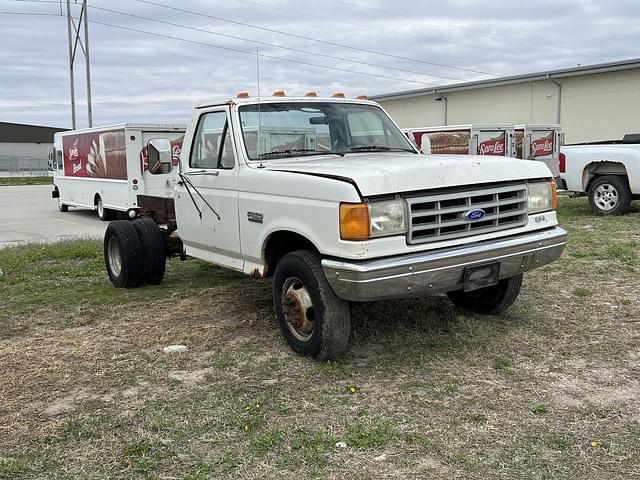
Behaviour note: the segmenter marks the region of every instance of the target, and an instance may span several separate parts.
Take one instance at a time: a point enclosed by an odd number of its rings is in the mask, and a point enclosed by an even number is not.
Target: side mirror
[[[171,170],[172,160],[172,154],[170,140],[163,138],[156,138],[148,141],[147,145],[148,167],[149,172],[153,174],[167,173]]]

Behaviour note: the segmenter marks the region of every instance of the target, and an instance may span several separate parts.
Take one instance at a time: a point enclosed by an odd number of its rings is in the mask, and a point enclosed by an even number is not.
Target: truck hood
[[[303,159],[288,159],[274,160],[262,165],[269,170],[283,171],[342,179],[354,183],[364,197],[472,184],[551,177],[552,175],[546,165],[541,162],[499,157],[464,155],[422,155],[386,152],[371,154],[348,154],[343,157],[320,156]]]

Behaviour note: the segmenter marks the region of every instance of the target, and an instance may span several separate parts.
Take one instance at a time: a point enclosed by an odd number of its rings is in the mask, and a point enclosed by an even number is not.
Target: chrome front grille
[[[471,236],[519,227],[527,223],[527,184],[514,184],[478,190],[462,190],[454,192],[407,198],[410,215],[410,222],[408,236],[408,243],[412,244],[438,241]],[[465,214],[480,209],[485,213],[484,217],[474,220],[469,219]]]

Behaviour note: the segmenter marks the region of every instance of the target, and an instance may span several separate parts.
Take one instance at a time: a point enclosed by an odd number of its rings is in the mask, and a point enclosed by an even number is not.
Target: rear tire
[[[106,270],[111,281],[114,286],[120,288],[129,288],[136,287],[142,284],[144,277],[144,259],[142,246],[136,230],[129,221],[119,220],[110,223],[106,230],[104,240],[104,254]]]
[[[114,213],[112,210],[105,208],[101,196],[99,194],[96,198],[96,209],[98,217],[102,221],[111,221],[114,217]]]
[[[58,210],[63,213],[68,212],[68,205],[64,204],[60,202],[58,202]]]
[[[145,284],[157,285],[161,283],[165,272],[166,264],[166,251],[163,237],[159,227],[153,220],[147,217],[142,217],[131,222],[137,232],[143,251],[143,261],[144,265],[143,272],[143,276]]]
[[[446,292],[449,299],[457,306],[476,313],[488,315],[496,315],[503,312],[513,304],[517,298],[521,289],[523,278],[522,274],[510,278],[501,280],[495,285],[468,292],[461,290]]]
[[[614,175],[608,175],[595,178],[589,188],[588,194],[590,207],[595,214],[602,215],[619,215],[624,213],[629,209],[632,198],[631,192],[626,177]]]
[[[319,255],[313,251],[299,250],[286,255],[277,263],[273,280],[273,294],[274,306],[281,329],[289,345],[297,352],[319,360],[334,359],[346,352],[351,330],[349,303],[337,297],[327,281],[321,268]]]

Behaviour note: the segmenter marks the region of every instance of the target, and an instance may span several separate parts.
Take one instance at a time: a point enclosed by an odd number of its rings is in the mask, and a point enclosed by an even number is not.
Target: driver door
[[[178,225],[178,233],[185,247],[188,255],[242,271],[244,262],[241,256],[238,213],[238,164],[230,131],[231,124],[227,107],[222,107],[205,113],[200,116],[190,150],[188,159],[183,159],[182,175],[177,185],[175,202]]]

